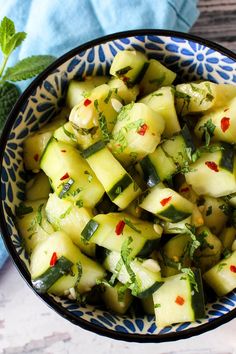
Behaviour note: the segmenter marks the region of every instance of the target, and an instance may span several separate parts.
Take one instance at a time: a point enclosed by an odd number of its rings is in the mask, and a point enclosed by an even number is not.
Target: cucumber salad
[[[176,74],[154,59],[149,60],[143,53],[133,50],[125,50],[118,53],[111,64],[109,76],[80,77],[69,81],[65,107],[52,121],[26,139],[23,144],[25,168],[28,172],[24,201],[16,209],[16,222],[30,260],[30,270],[33,287],[40,293],[48,293],[74,300],[83,305],[88,304],[105,307],[111,311],[122,315],[133,311],[154,314],[159,328],[172,324],[204,318],[206,303],[233,290],[236,286],[236,166],[235,148],[236,138],[236,86],[203,81],[177,83]]]

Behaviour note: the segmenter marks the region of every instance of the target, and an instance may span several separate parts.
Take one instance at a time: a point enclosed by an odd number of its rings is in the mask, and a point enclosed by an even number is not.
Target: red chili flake
[[[223,132],[227,131],[230,126],[230,118],[228,117],[223,117],[221,120],[221,129]]]
[[[185,187],[185,188],[180,189],[180,192],[184,193],[189,191],[189,187]]]
[[[34,157],[33,157],[36,162],[39,160],[39,154],[35,154]]]
[[[125,226],[125,221],[121,220],[117,223],[115,230],[116,235],[119,235],[117,236],[121,235]]]
[[[56,264],[58,259],[57,254],[56,252],[53,252],[50,262],[50,266],[52,267],[56,265],[54,264]]]
[[[180,296],[177,296],[175,300],[175,303],[182,306],[185,302],[184,298]]]
[[[172,199],[172,196],[165,198],[160,201],[161,205],[164,206]]]
[[[65,150],[61,150],[61,152],[65,153],[67,151]]]
[[[229,108],[227,108],[223,111],[225,112],[229,110]]]
[[[230,267],[230,271],[234,273],[236,273],[236,266],[235,265],[231,265]]]
[[[86,107],[92,103],[93,102],[89,99],[85,99],[84,104],[85,108]]]
[[[206,161],[205,164],[207,167],[216,172],[220,172],[219,171],[218,167],[216,163],[212,161]]]
[[[64,175],[60,178],[60,180],[64,180],[68,178],[69,178],[69,174],[68,173],[64,173],[66,174]]]
[[[144,136],[148,128],[147,124],[143,123],[145,124],[142,124],[139,128],[137,132],[139,135]]]

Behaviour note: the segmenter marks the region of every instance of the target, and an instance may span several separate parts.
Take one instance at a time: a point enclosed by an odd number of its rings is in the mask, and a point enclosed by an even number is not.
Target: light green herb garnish
[[[213,119],[209,119],[204,125],[199,127],[199,131],[202,131],[204,138],[206,147],[207,146],[209,146],[211,138],[212,137],[214,136],[214,131],[216,127],[213,123],[212,120]]]
[[[218,273],[219,272],[226,266],[227,266],[227,263],[220,263],[217,268]]]
[[[35,232],[36,230],[37,225],[41,226],[42,222],[42,209],[44,205],[44,203],[43,203],[39,205],[35,218],[31,221],[29,228],[28,227],[27,231]]]
[[[134,223],[132,223],[130,219],[126,218],[124,218],[124,220],[125,224],[138,233],[141,234],[141,230],[140,230],[136,227]]]
[[[199,292],[198,285],[195,278],[194,272],[189,268],[181,268],[181,272],[187,275],[189,279],[190,283],[195,291],[198,292]]]
[[[83,200],[79,200],[77,201],[76,202],[76,206],[80,207],[79,208],[83,207]]]
[[[64,219],[67,215],[69,215],[72,209],[72,206],[70,206],[64,213],[60,215],[60,219]]]

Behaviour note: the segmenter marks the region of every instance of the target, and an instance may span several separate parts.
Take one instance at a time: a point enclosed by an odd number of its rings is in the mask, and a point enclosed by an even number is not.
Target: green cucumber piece
[[[80,248],[82,252],[92,257],[95,255],[95,244],[91,243],[85,243],[82,237],[81,233],[85,226],[88,222],[93,216],[92,210],[83,207],[79,207],[68,200],[59,198],[56,193],[52,193],[54,194],[50,194],[46,207],[46,212],[47,218],[54,228],[56,230],[60,230],[66,232],[73,242]]]
[[[152,213],[162,219],[168,221],[175,223],[185,219],[192,214],[194,205],[189,201],[173,190],[169,188],[165,188],[165,187],[161,182],[150,190],[148,195],[145,197],[140,205],[140,207]]]
[[[116,123],[112,132],[112,137],[109,146],[112,152],[115,156],[124,166],[128,166],[142,159],[147,155],[151,153],[155,150],[161,139],[161,135],[164,131],[165,123],[162,116],[143,103],[132,103],[123,107],[118,114]]]
[[[62,256],[62,257],[59,258],[54,266],[49,268],[42,274],[39,277],[32,279],[32,284],[35,290],[39,293],[46,293],[53,284],[60,278],[64,275],[68,274],[72,268],[73,264],[71,261],[66,258]]]
[[[60,198],[64,198],[73,202],[77,203],[77,205],[87,207],[94,207],[100,200],[104,193],[104,189],[87,162],[81,156],[79,151],[74,147],[65,143],[57,141],[53,138],[48,145],[46,150],[41,160],[41,167],[51,181],[52,188]]]
[[[165,122],[165,127],[163,135],[168,138],[172,137],[173,135],[181,130],[178,118],[176,112],[174,99],[174,95],[172,87],[163,87],[158,90],[149,94],[149,95],[142,98],[139,102],[145,104],[158,113],[164,118]]]
[[[110,69],[110,73],[111,75],[119,78],[124,79],[128,87],[131,87],[136,84],[140,82],[148,66],[147,59],[145,55],[140,52],[133,50],[124,50],[117,53],[112,62]]]
[[[187,274],[179,274],[163,279],[164,283],[153,295],[155,313],[157,325],[159,329],[174,323],[194,321],[205,316],[205,307],[203,290],[201,281],[201,277],[198,270],[195,271],[191,271],[192,276],[191,277]],[[168,307],[168,313],[166,310]]]
[[[107,76],[87,76],[80,80],[71,80],[69,83],[66,98],[66,105],[71,109],[87,96],[94,88],[103,84],[105,84],[109,81],[109,77]]]
[[[100,181],[112,202],[118,206],[122,209],[126,208],[141,192],[140,188],[137,185],[130,175],[126,171],[123,167],[116,159],[109,150],[104,144],[99,142],[92,146],[83,153],[83,155],[98,179]]]
[[[231,291],[236,287],[236,274],[235,270],[236,264],[236,251],[235,251],[227,258],[222,260],[212,268],[209,270],[204,274],[203,273],[203,278],[210,287],[215,291],[218,296],[223,296],[230,292]]]
[[[143,257],[147,256],[155,249],[159,246],[162,230],[160,226],[154,229],[154,225],[150,222],[141,220],[125,213],[118,213],[98,214],[90,220],[82,231],[82,235],[86,241],[94,242],[98,245],[113,251],[120,252],[125,241],[132,237],[132,241],[130,245],[131,252],[131,256],[137,256]],[[119,226],[122,222],[122,228],[119,232]]]
[[[102,298],[104,302],[107,309],[112,311],[118,314],[125,314],[130,306],[133,300],[133,297],[131,293],[131,290],[127,288],[124,288],[123,284],[119,282],[118,282],[113,286],[104,284],[103,287]]]
[[[40,160],[43,155],[45,149],[52,136],[55,129],[56,129],[65,123],[65,118],[60,118],[44,126],[36,132],[32,134],[24,140],[23,145],[24,165],[27,170],[33,170],[33,172],[39,172],[40,168]]]
[[[32,201],[40,199],[44,199],[48,198],[51,188],[48,177],[42,172],[38,172],[35,177],[31,179],[26,183],[26,187],[25,192],[26,200]]]
[[[226,156],[222,154],[229,150],[217,150],[217,151],[202,153],[199,159],[191,165],[191,170],[185,174],[186,182],[191,185],[194,191],[199,195],[207,195],[215,198],[225,196],[232,193],[236,192],[236,162],[235,164],[236,158],[229,153],[230,163],[226,158]],[[221,166],[222,164],[222,156],[224,156],[225,161],[223,169]],[[233,165],[233,172],[229,171],[232,169],[232,163]],[[226,164],[230,170],[226,169]],[[219,149],[221,146],[219,144]],[[213,166],[211,169],[211,165]]]

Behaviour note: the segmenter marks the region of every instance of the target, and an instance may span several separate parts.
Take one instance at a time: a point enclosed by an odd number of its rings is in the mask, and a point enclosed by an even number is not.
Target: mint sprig
[[[55,57],[48,55],[38,55],[23,59],[17,63],[12,67],[6,68],[10,56],[15,49],[20,46],[25,39],[27,35],[25,32],[16,32],[14,22],[5,16],[0,23],[0,49],[2,56],[2,61],[0,65],[0,131],[7,117],[20,94],[18,87],[11,82],[16,82],[32,78],[37,75],[56,59]]]

